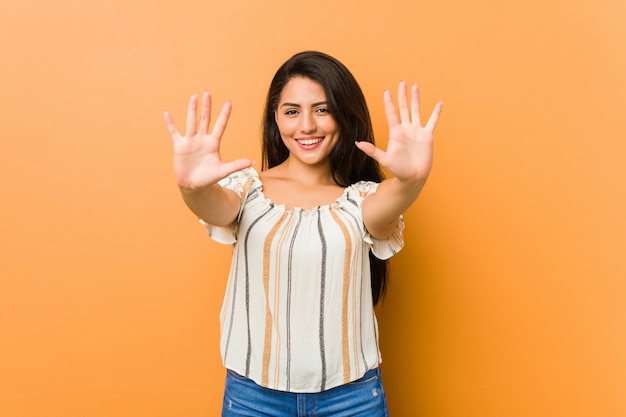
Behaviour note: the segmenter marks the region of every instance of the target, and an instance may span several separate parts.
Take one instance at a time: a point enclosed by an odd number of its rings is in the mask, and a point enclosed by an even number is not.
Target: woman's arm
[[[231,224],[236,218],[239,212],[241,203],[239,196],[233,191],[228,189],[224,189],[215,183],[214,185],[192,190],[179,187],[184,201],[190,210],[200,219],[211,225],[218,226],[226,226]]]
[[[387,151],[382,151],[369,142],[356,142],[357,147],[380,163],[393,177],[382,182],[375,193],[365,199],[362,207],[365,226],[373,237],[383,239],[391,235],[395,229],[400,215],[406,211],[419,195],[431,171],[433,155],[433,135],[442,107],[442,102],[437,103],[425,127],[420,124],[419,93],[417,85],[413,84],[411,88],[411,105],[409,109],[406,90],[406,84],[403,79],[398,86],[398,100],[399,120],[390,92],[385,89],[384,96],[385,111],[390,130]]]
[[[391,178],[384,181],[378,186],[377,191],[366,198],[363,202],[362,206],[364,223],[368,231],[374,238],[382,240],[390,236],[397,228],[400,216],[404,213],[417,198],[426,181],[411,184],[402,182],[395,178]]]
[[[220,142],[226,126],[232,107],[230,102],[225,103],[210,134],[208,132],[210,122],[211,102],[210,92],[205,91],[202,97],[199,126],[197,120],[198,97],[194,94],[189,101],[186,124],[186,131],[184,136],[178,132],[168,111],[164,111],[164,119],[173,141],[175,177],[185,204],[200,218],[211,225],[222,226],[230,224],[236,217],[239,211],[241,203],[238,196],[234,191],[223,189],[217,182],[234,172],[252,166],[253,161],[246,159],[239,159],[226,163],[222,162],[219,151]]]

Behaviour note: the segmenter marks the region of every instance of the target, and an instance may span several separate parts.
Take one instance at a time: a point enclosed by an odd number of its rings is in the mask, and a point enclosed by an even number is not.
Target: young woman
[[[388,412],[379,369],[381,360],[374,306],[384,293],[386,280],[385,261],[402,248],[403,212],[416,200],[431,170],[433,133],[442,107],[439,102],[424,127],[420,124],[418,86],[410,86],[410,106],[405,80],[399,82],[397,111],[389,91],[384,92],[385,111],[390,130],[386,152],[375,147],[370,116],[361,89],[349,70],[334,58],[320,52],[305,52],[294,55],[277,70],[268,92],[263,125],[263,161],[261,173],[256,172],[250,159],[222,162],[218,149],[232,107],[227,101],[209,134],[211,99],[207,91],[201,98],[199,124],[196,119],[198,98],[195,94],[189,101],[185,136],[179,134],[167,110],[163,116],[173,139],[175,176],[186,205],[197,215],[215,241],[233,245],[233,258],[221,313],[221,354],[227,373],[222,416],[387,416]],[[380,167],[385,168],[393,177],[384,180]]]

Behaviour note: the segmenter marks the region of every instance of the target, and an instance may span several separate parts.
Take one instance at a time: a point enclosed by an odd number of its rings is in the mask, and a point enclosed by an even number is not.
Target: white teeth
[[[305,145],[312,145],[318,143],[322,141],[322,138],[315,138],[313,139],[308,139],[298,140],[299,143]]]

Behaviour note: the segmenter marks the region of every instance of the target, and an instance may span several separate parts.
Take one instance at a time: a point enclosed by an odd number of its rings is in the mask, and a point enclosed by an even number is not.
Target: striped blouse
[[[379,259],[388,259],[403,247],[403,218],[393,236],[382,241],[373,239],[365,229],[362,219],[361,204],[366,197],[376,191],[378,184],[373,182],[359,182],[345,189],[342,196],[332,204],[311,209],[287,208],[264,197],[261,181],[256,171],[252,168],[234,173],[221,181],[219,185],[238,192],[242,202],[240,213],[236,221],[228,227],[216,227],[203,222],[211,238],[218,242],[233,245],[233,258],[220,316],[220,349],[224,366],[268,388],[293,392],[320,392],[358,379],[381,362],[378,340],[378,329],[372,301],[368,252],[372,250]]]

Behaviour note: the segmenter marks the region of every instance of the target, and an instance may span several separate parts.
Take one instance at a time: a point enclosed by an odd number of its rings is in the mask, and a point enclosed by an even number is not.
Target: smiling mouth
[[[316,144],[322,141],[323,139],[323,137],[316,137],[314,138],[310,138],[296,139],[296,141],[302,145],[304,145],[308,146]]]

